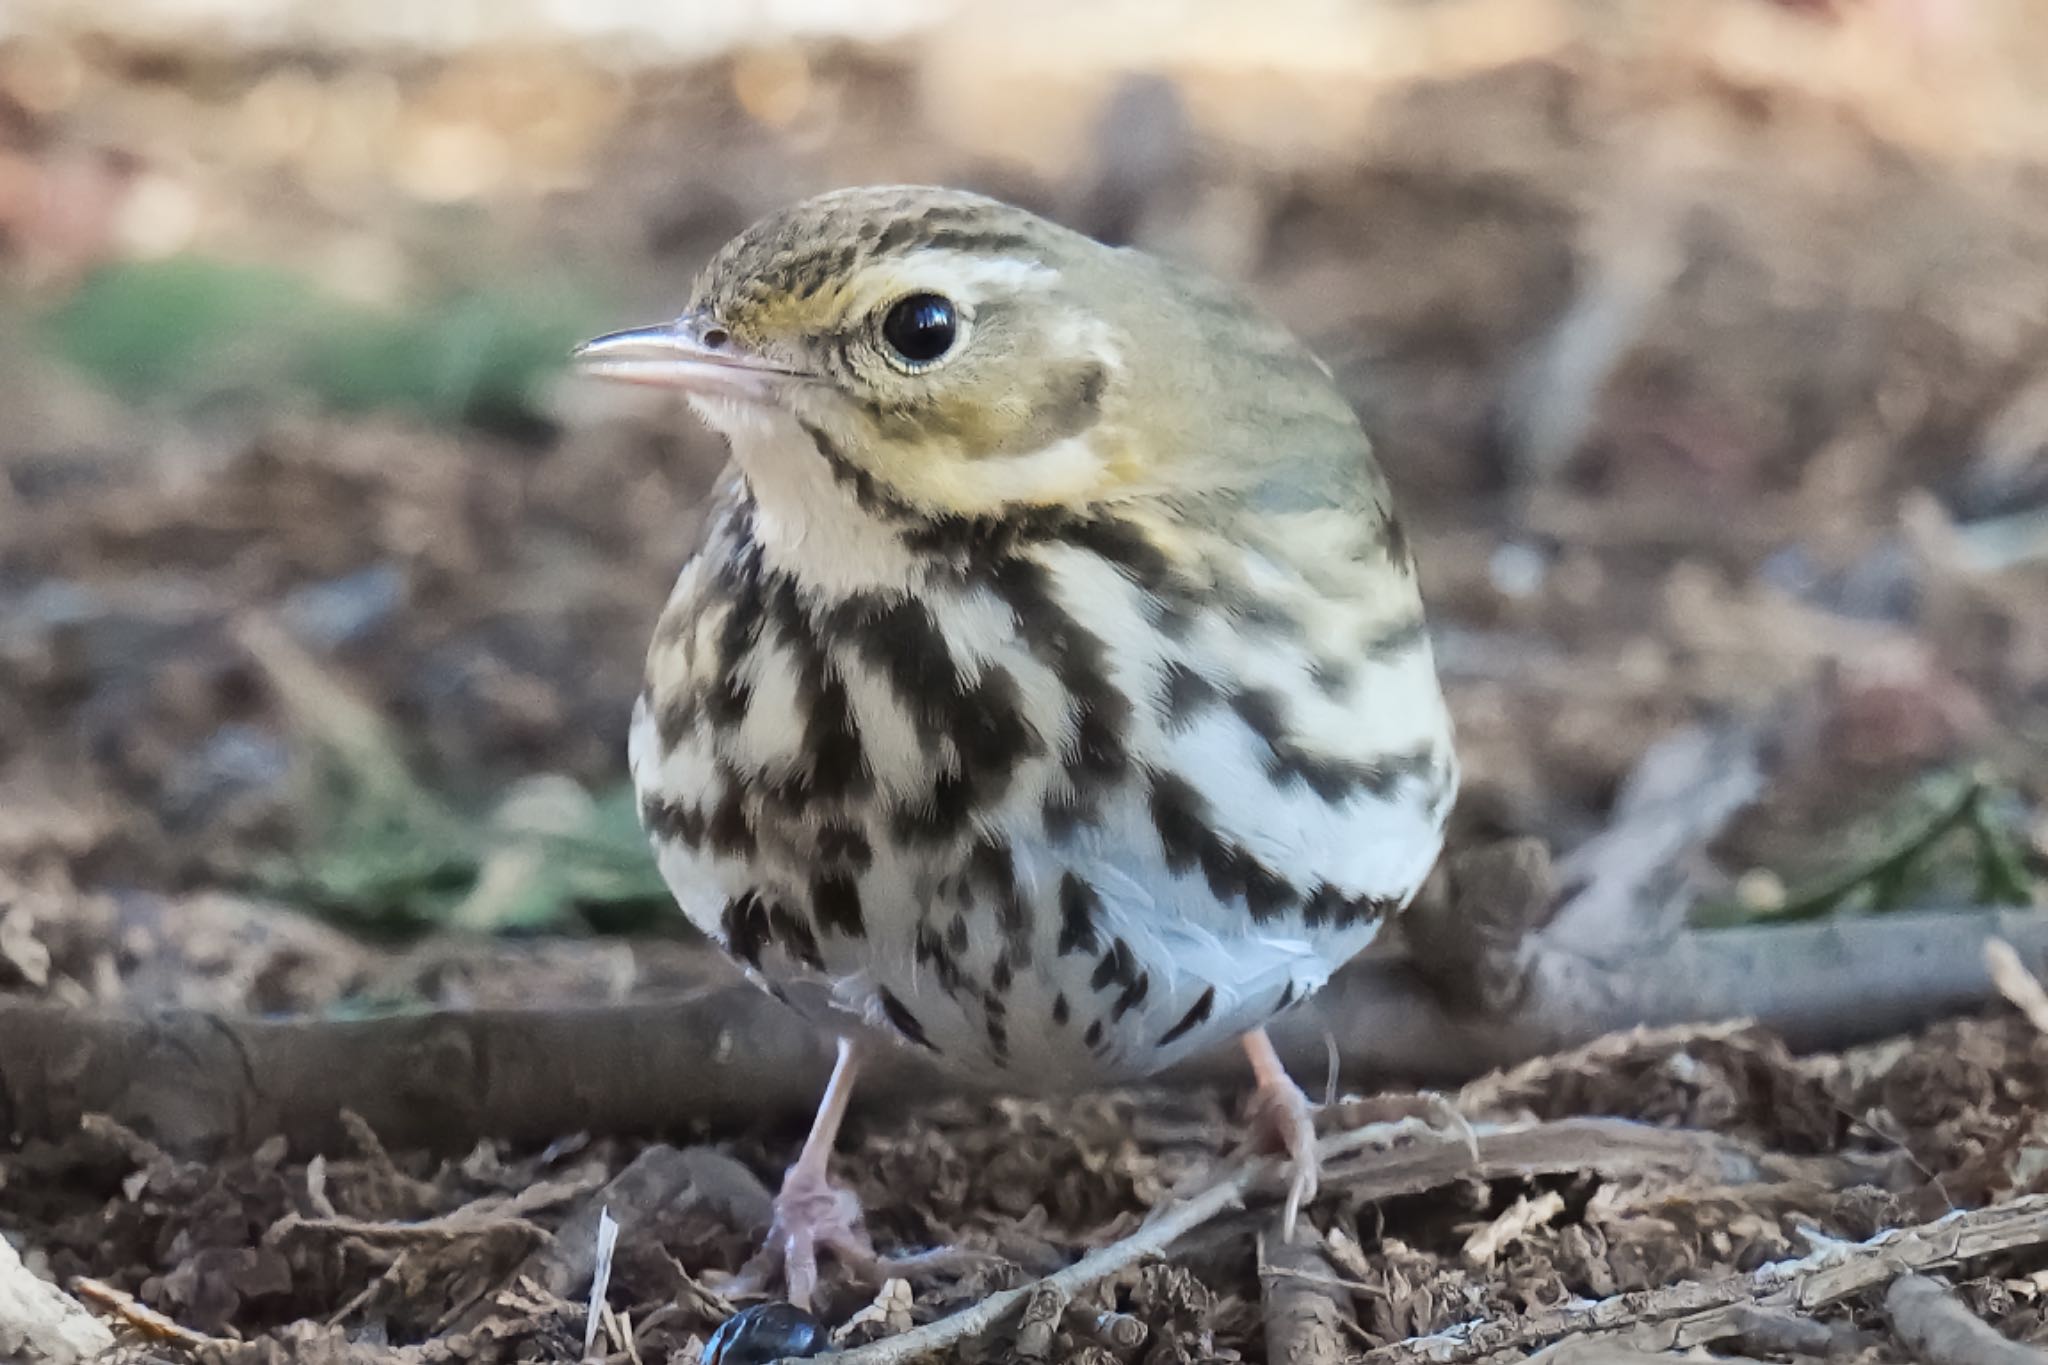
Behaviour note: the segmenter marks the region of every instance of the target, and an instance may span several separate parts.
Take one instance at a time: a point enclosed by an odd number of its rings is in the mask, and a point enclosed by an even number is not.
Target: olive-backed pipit
[[[761,221],[718,252],[675,322],[600,338],[577,353],[587,373],[680,388],[733,451],[700,548],[684,568],[656,629],[630,739],[631,766],[663,873],[686,913],[767,988],[841,1039],[840,1059],[804,1151],[788,1173],[757,1281],[782,1263],[792,1302],[809,1301],[819,1248],[871,1258],[854,1200],[826,1181],[826,1163],[866,1038],[884,1035],[1010,1090],[1050,1090],[1144,1077],[1226,1037],[1245,1040],[1264,1120],[1296,1159],[1295,1205],[1314,1188],[1309,1103],[1280,1067],[1262,1025],[1315,990],[1415,893],[1437,855],[1457,772],[1408,544],[1362,430],[1323,365],[1289,334],[1215,286],[1134,250],[1110,248],[1015,208],[964,192],[891,186],[828,193]]]

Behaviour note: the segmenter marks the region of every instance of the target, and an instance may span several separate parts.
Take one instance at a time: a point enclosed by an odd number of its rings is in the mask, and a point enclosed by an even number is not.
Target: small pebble
[[[768,1365],[775,1360],[816,1356],[826,1349],[829,1339],[825,1327],[808,1313],[782,1301],[748,1306],[721,1325],[704,1347],[700,1360],[701,1365]]]

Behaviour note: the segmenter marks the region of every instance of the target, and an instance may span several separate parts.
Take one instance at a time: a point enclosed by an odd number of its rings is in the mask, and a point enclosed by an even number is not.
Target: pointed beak
[[[673,388],[704,396],[763,398],[776,384],[800,377],[796,372],[776,365],[741,345],[727,330],[700,314],[687,314],[673,322],[611,333],[580,344],[570,355],[579,372],[595,378]]]

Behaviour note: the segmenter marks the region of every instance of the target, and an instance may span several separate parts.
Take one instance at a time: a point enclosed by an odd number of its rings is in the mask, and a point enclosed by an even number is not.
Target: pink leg
[[[818,1251],[828,1250],[864,1269],[877,1261],[864,1227],[857,1197],[829,1182],[828,1169],[833,1147],[851,1096],[860,1058],[854,1041],[840,1038],[836,1063],[802,1150],[787,1172],[774,1204],[774,1217],[763,1248],[743,1267],[728,1288],[734,1294],[761,1293],[781,1269],[789,1303],[808,1311],[818,1278]]]
[[[1263,1027],[1243,1035],[1242,1043],[1253,1070],[1257,1086],[1250,1109],[1251,1122],[1288,1155],[1293,1163],[1293,1176],[1283,1213],[1283,1235],[1291,1240],[1301,1207],[1315,1195],[1318,1185],[1318,1160],[1315,1149],[1314,1105],[1286,1071]]]

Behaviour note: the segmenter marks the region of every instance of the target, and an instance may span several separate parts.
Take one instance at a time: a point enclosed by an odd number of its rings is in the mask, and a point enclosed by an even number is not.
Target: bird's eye
[[[892,305],[882,320],[880,331],[883,340],[897,359],[914,368],[929,365],[944,357],[955,345],[959,330],[957,312],[951,301],[937,294],[921,293],[908,296]]]

